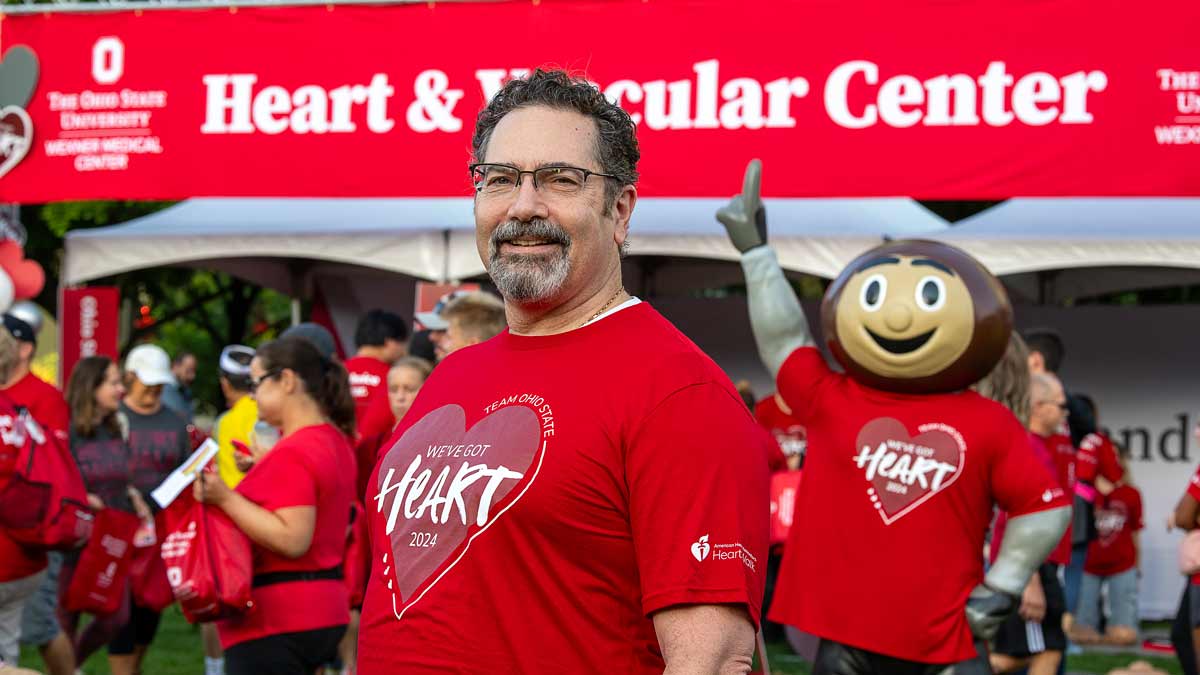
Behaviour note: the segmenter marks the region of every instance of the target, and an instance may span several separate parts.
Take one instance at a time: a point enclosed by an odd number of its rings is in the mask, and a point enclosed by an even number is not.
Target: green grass
[[[143,664],[143,672],[149,675],[195,675],[204,673],[203,654],[199,630],[185,621],[177,605],[164,611],[159,630]],[[109,675],[110,671],[107,663],[106,650],[100,649],[81,668],[86,675]],[[43,662],[36,649],[23,646],[20,665],[44,672]]]
[[[1099,675],[1105,675],[1112,669],[1126,666],[1135,660],[1142,659],[1173,675],[1182,675],[1182,671],[1178,663],[1174,658],[1148,657],[1135,654],[1104,654],[1089,653],[1068,656],[1068,671],[1092,673]],[[809,675],[810,671],[808,664],[793,654],[785,643],[770,643],[768,647],[768,656],[773,674],[798,675]]]
[[[199,631],[184,620],[176,605],[165,611],[158,634],[148,653],[142,672],[155,675],[197,675],[203,673],[203,656]],[[1146,657],[1135,654],[1088,654],[1068,656],[1068,670],[1104,675],[1114,668],[1125,666],[1137,659],[1143,659],[1173,675],[1183,675],[1179,665],[1174,658]],[[773,673],[789,675],[809,675],[810,671],[807,664],[794,655],[784,643],[771,643],[768,648]],[[90,658],[82,670],[88,675],[110,675],[104,649]],[[22,651],[21,665],[38,670],[43,670],[42,661],[36,650],[26,647]]]

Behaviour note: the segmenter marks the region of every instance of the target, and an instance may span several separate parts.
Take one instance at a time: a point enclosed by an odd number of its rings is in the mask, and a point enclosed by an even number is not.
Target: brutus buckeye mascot
[[[989,672],[984,645],[1015,607],[1031,575],[1059,541],[1070,519],[1070,500],[1035,456],[1023,427],[1007,409],[968,390],[990,371],[1005,351],[1012,324],[1010,305],[1000,283],[972,257],[953,247],[931,241],[897,241],[874,248],[852,261],[827,290],[820,312],[826,344],[846,373],[831,371],[816,346],[799,303],[767,242],[766,214],[759,197],[761,167],[756,159],[747,169],[743,192],[717,214],[742,256],[752,326],[761,358],[777,381],[778,392],[808,430],[809,450],[794,523],[781,567],[770,618],[819,637],[813,675],[959,675]],[[998,559],[984,576],[983,543],[996,505],[1012,515]]]

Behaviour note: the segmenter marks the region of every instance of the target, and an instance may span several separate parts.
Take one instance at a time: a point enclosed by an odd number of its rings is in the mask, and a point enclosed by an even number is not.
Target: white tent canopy
[[[293,292],[301,291],[312,271],[350,264],[430,280],[465,279],[485,272],[476,250],[470,198],[336,199],[246,199],[206,198],[190,200],[122,225],[68,233],[64,276],[67,284],[76,284],[136,269],[172,265],[201,266],[224,271],[273,288]],[[773,239],[787,270],[832,277],[846,260],[885,237],[944,232],[947,223],[908,199],[767,200]],[[714,216],[724,199],[644,198],[637,203],[631,227],[631,255],[736,261],[737,255]]]
[[[1050,303],[1065,298],[1085,297],[1118,291],[1200,283],[1200,198],[1015,198],[964,220],[936,237],[965,249],[1003,279],[1015,296]]]

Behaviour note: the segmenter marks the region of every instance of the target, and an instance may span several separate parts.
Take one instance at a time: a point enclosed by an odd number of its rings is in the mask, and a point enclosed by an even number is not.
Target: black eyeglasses
[[[1041,404],[1050,404],[1055,406],[1062,410],[1069,410],[1069,405],[1065,402],[1060,402],[1054,401],[1045,400],[1038,402]]]
[[[256,379],[251,377],[250,384],[250,392],[255,393],[259,386],[264,382],[282,373],[282,369],[275,369],[267,372],[261,377]]]
[[[481,197],[502,197],[512,195],[519,189],[523,175],[528,174],[532,176],[534,188],[547,195],[574,196],[582,191],[589,177],[594,176],[617,179],[615,175],[596,172],[578,167],[564,165],[543,167],[533,170],[523,171],[512,165],[489,163],[469,165],[474,187]]]

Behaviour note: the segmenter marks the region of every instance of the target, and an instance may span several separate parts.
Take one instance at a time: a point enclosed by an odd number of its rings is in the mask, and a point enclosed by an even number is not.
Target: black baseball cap
[[[14,338],[20,341],[31,343],[36,343],[36,333],[33,327],[25,321],[10,314],[4,314],[3,318],[4,326]]]

